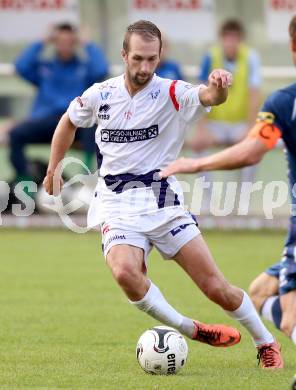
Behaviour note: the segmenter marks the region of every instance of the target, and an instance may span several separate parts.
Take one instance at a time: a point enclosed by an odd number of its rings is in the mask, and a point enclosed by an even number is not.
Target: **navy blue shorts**
[[[290,225],[287,238],[284,249],[283,254],[281,261],[268,268],[266,271],[267,274],[279,278],[279,295],[285,294],[293,290],[296,290],[296,216],[290,218]]]

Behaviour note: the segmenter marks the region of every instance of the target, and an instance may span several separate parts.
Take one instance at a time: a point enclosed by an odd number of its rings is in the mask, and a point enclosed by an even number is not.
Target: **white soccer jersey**
[[[198,95],[199,88],[183,81],[175,81],[164,79],[154,75],[148,85],[134,96],[130,96],[125,86],[124,74],[101,83],[95,84],[83,93],[82,97],[72,101],[68,110],[69,118],[76,127],[90,127],[97,123],[96,138],[98,162],[100,166],[100,175],[106,180],[100,180],[89,211],[89,225],[94,226],[112,218],[149,213],[154,212],[164,207],[181,208],[183,203],[183,195],[179,184],[174,177],[158,182],[159,186],[151,185],[151,177],[157,175],[156,170],[160,170],[176,159],[183,145],[186,129],[188,125],[209,110],[200,103]],[[169,197],[169,202],[163,201],[163,190],[165,186]],[[141,183],[132,187],[131,180]]]

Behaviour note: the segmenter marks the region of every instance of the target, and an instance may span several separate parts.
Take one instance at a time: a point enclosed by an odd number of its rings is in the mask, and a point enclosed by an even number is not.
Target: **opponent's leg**
[[[272,267],[267,271],[270,273],[263,273],[258,276],[251,284],[249,288],[249,293],[252,300],[257,310],[261,315],[265,319],[273,323],[279,330],[282,317],[282,314],[279,296],[279,283],[278,278],[281,265],[282,264],[278,263]]]
[[[107,263],[111,270],[114,278],[123,290],[129,299],[129,301],[139,309],[145,312],[154,318],[163,323],[178,329],[182,333],[191,338],[195,328],[192,320],[178,313],[166,300],[157,286],[148,279],[143,271],[145,270],[144,263],[144,253],[143,249],[129,245],[116,245],[111,248],[107,255]]]
[[[271,302],[274,301],[275,297],[278,296],[279,286],[278,276],[273,275],[265,273],[262,273],[251,282],[249,289],[249,293],[252,300],[258,312],[262,312],[263,311],[268,312],[268,310],[264,309],[264,306],[270,306]],[[269,302],[269,297],[271,299]]]
[[[264,367],[277,368],[283,367],[283,362],[280,353],[279,347],[271,334],[264,325],[259,316],[247,293],[229,284],[217,267],[201,235],[199,235],[183,246],[176,255],[175,259],[180,266],[185,270],[196,284],[205,294],[210,299],[221,306],[225,310],[227,314],[239,321],[250,333],[259,351],[264,347],[264,351],[269,351],[260,355]]]
[[[294,344],[296,344],[296,290],[294,290],[280,296],[280,304],[282,311],[282,317],[280,325],[280,329],[289,337],[291,338]]]
[[[290,337],[293,343],[296,344],[296,290],[294,290],[289,292],[282,295],[274,295],[267,298],[263,303],[261,311],[262,317],[272,322],[275,326],[289,337]]]
[[[290,219],[290,226],[283,253],[282,266],[279,277],[279,286],[280,304],[282,311],[282,317],[280,325],[280,329],[288,336],[291,337],[292,341],[296,344],[296,329],[295,331],[296,323],[296,217],[294,214]]]
[[[282,261],[279,262],[267,269],[266,272],[258,276],[252,283],[250,287],[250,291],[252,295],[252,299],[256,302],[257,309],[261,311],[262,316],[275,324],[275,326],[288,336],[296,345],[296,281],[295,240],[296,240],[295,233],[296,220],[293,216],[290,221],[290,227],[287,239],[283,253]]]

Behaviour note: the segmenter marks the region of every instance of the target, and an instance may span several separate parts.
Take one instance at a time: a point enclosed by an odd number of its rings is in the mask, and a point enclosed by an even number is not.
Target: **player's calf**
[[[294,290],[280,296],[280,303],[282,310],[282,318],[280,324],[280,328],[286,335],[292,339],[295,344],[296,342],[296,290]]]
[[[205,278],[205,283],[201,283],[200,287],[204,294],[211,300],[220,306],[225,310],[232,311],[238,308],[242,302],[243,294],[242,290],[230,284],[223,276],[219,277],[215,275],[209,278]]]

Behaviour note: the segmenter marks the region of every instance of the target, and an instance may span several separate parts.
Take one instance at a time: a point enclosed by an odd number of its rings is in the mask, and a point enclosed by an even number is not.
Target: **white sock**
[[[263,304],[261,310],[261,314],[263,318],[273,323],[274,323],[273,315],[272,314],[272,307],[274,303],[278,298],[278,296],[270,296],[272,297],[268,297]]]
[[[146,294],[141,300],[137,301],[128,301],[139,309],[145,312],[157,320],[167,325],[175,328],[188,337],[192,338],[195,330],[194,324],[192,319],[183,316],[174,309],[166,300],[162,294],[158,287],[151,282],[149,289]]]
[[[243,301],[239,308],[234,311],[225,311],[228,315],[237,320],[248,330],[252,337],[256,346],[267,343],[273,343],[274,339],[271,333],[267,329],[260,318],[251,300],[246,292],[244,292]]]
[[[290,337],[291,337],[291,339],[295,345],[296,343],[296,325],[293,329],[293,330]]]

